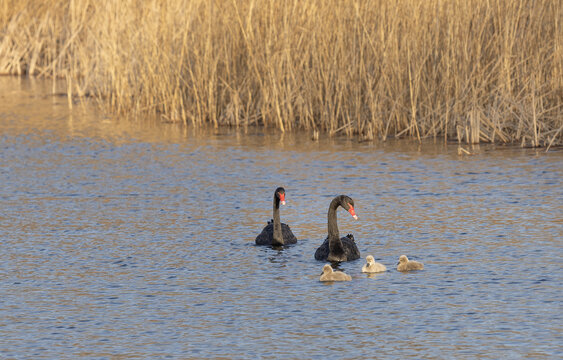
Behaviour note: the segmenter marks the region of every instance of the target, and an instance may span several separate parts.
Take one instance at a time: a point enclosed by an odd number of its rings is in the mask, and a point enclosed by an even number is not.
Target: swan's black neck
[[[333,199],[329,207],[328,214],[328,228],[329,250],[329,254],[340,254],[344,252],[342,242],[340,238],[339,233],[337,222],[337,210],[338,206],[341,206],[341,201],[340,197],[336,197],[338,198]]]
[[[273,245],[283,245],[284,243],[281,226],[280,213],[279,209],[280,199],[275,192],[273,202]]]

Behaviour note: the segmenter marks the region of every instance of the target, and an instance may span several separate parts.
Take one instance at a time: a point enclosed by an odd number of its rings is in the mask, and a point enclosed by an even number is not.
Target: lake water
[[[50,96],[51,83],[3,76],[0,80],[0,349],[1,358],[66,359],[253,358],[336,359],[379,358],[507,359],[560,358],[563,354],[563,285],[561,256],[563,252],[563,152],[495,146],[468,148],[474,155],[458,156],[456,144],[444,145],[443,141],[364,143],[338,138],[310,141],[310,134],[282,136],[275,132],[193,129],[153,121],[112,119],[77,103],[69,113],[66,97]],[[319,283],[323,262],[315,261],[313,255],[326,236],[326,213],[332,197],[344,193],[354,198],[358,221],[340,208],[338,215],[340,234],[353,233],[363,258],[337,266],[353,277],[351,282]],[[272,194],[277,186],[285,186],[287,204],[281,208],[281,220],[290,225],[298,240],[296,245],[281,249],[254,246],[254,239],[272,216]],[[394,269],[401,253],[426,264],[423,271],[402,274]],[[360,273],[369,253],[389,271],[374,275]]]

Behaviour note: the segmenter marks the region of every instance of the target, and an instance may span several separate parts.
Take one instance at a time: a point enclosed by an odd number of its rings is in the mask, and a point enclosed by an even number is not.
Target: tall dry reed
[[[263,126],[282,130],[311,129],[367,139],[408,136],[418,138],[438,137],[467,143],[498,142],[538,146],[563,145],[563,8],[561,1],[545,0],[349,0],[43,0],[3,0],[0,10],[0,73],[63,77],[68,80],[69,97],[93,96],[116,114],[160,113],[166,119],[194,125]]]

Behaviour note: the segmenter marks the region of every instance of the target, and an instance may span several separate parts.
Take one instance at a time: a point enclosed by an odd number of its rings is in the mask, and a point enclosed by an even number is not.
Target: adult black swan
[[[345,195],[339,195],[331,201],[328,212],[328,237],[320,247],[316,250],[315,255],[316,260],[336,262],[349,261],[360,258],[360,253],[356,245],[352,234],[348,234],[347,236],[340,238],[337,223],[337,218],[336,214],[338,206],[342,206],[346,210],[356,219],[357,219],[354,208],[354,200]]]
[[[297,240],[288,225],[280,222],[280,214],[279,207],[280,203],[285,206],[285,191],[283,187],[279,187],[274,191],[273,206],[273,218],[264,228],[261,233],[257,236],[255,241],[257,245],[266,245],[281,246],[289,244],[295,244]]]

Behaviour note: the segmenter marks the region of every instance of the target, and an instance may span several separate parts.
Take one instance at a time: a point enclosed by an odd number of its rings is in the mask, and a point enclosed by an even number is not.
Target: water
[[[66,98],[48,95],[51,84],[13,78],[0,78],[0,238],[2,250],[0,277],[0,357],[44,359],[105,358],[284,358],[339,359],[412,357],[416,358],[499,359],[553,358],[563,356],[562,316],[563,152],[486,146],[471,149],[473,156],[458,156],[456,145],[411,142],[361,143],[340,139],[310,141],[308,136],[285,136],[253,129],[245,133],[227,129],[194,131],[178,125],[142,120],[111,119],[77,103],[69,113]],[[323,263],[314,260],[313,253],[326,236],[326,214],[331,197],[343,193],[356,200],[357,222],[342,209],[338,213],[341,234],[354,233],[363,259],[338,265],[353,277],[350,283],[319,283]],[[283,250],[254,246],[254,239],[271,216],[273,190],[278,186],[285,186],[287,205],[281,208],[282,221],[289,224],[300,242]],[[401,274],[394,269],[401,253],[425,263],[425,271]],[[389,268],[385,274],[367,275],[360,272],[368,253]]]

